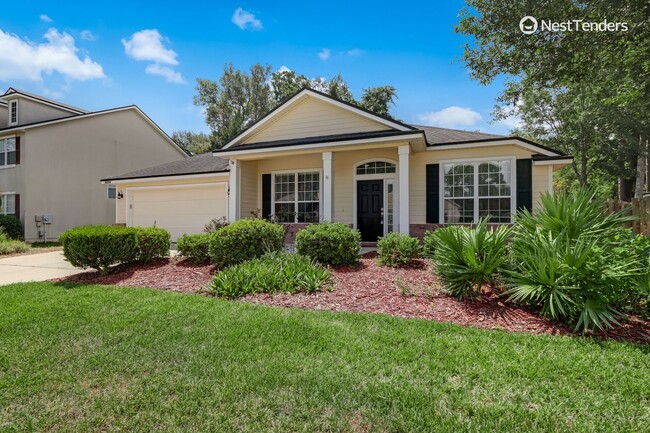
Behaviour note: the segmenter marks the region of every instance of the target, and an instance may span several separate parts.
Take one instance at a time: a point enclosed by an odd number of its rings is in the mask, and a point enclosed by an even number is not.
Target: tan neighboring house
[[[158,225],[171,228],[175,238],[183,233],[199,232],[211,218],[225,217],[233,221],[260,213],[265,217],[273,216],[289,226],[289,243],[296,231],[310,223],[328,221],[344,223],[360,230],[363,241],[373,242],[388,232],[399,232],[421,237],[426,230],[441,224],[470,224],[489,214],[493,223],[510,223],[517,208],[535,209],[541,193],[553,190],[553,171],[571,162],[572,157],[522,138],[407,124],[380,116],[316,91],[305,88],[244,131],[211,156],[205,155],[177,163],[104,179],[104,183],[115,184],[125,198],[117,201],[116,222],[131,225],[149,225],[156,221]],[[192,167],[207,165],[209,171],[199,171]]]
[[[62,231],[75,226],[93,224],[112,224],[115,220],[115,202],[118,196],[116,187],[99,184],[97,180],[113,173],[130,171],[145,167],[187,158],[186,154],[149,118],[136,105],[93,112],[74,107],[10,87],[0,98],[0,214],[17,216],[25,223],[25,239],[32,241],[42,239],[45,234],[48,239],[56,239]]]

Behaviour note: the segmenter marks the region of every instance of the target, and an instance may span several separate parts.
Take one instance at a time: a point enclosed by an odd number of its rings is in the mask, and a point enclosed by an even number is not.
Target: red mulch
[[[443,292],[427,261],[421,260],[407,268],[395,269],[377,266],[375,253],[365,254],[357,267],[340,267],[333,270],[334,282],[333,290],[307,294],[258,294],[246,296],[243,301],[259,304],[320,310],[378,313],[407,318],[417,318],[488,329],[502,329],[513,332],[525,332],[561,335],[571,335],[571,328],[563,324],[538,316],[535,311],[508,303],[486,289],[481,299],[473,301],[460,301]],[[214,267],[210,265],[195,265],[179,258],[173,258],[146,265],[118,268],[108,275],[90,272],[70,276],[56,281],[155,288],[185,293],[197,293],[209,283]],[[650,344],[650,322],[633,317],[614,330],[592,334],[600,338],[632,341]]]

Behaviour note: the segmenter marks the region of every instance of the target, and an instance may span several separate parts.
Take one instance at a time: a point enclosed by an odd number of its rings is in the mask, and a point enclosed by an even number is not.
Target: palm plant
[[[511,233],[511,229],[506,226],[501,226],[494,230],[490,230],[487,225],[487,219],[482,219],[475,228],[460,226],[449,226],[435,230],[431,235],[435,248],[433,261],[438,275],[447,291],[454,296],[460,299],[477,297],[483,284],[494,285],[498,276],[499,271],[507,260],[506,249],[506,241]]]
[[[640,279],[644,270],[638,256],[621,252],[616,246],[616,234],[621,230],[620,226],[631,218],[620,212],[610,215],[605,214],[602,202],[595,199],[593,191],[583,190],[576,194],[544,194],[540,201],[540,207],[535,214],[521,210],[515,217],[514,236],[511,245],[512,269],[506,271],[509,288],[507,292],[510,300],[527,303],[540,307],[542,315],[575,324],[575,331],[596,328],[600,329],[612,327],[624,315],[615,308],[631,289],[635,279]]]

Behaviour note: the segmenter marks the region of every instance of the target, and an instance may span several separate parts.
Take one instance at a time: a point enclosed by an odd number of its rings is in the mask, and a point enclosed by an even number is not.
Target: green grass
[[[29,245],[33,248],[42,248],[61,247],[62,243],[58,241],[50,241],[46,242],[34,242]]]
[[[203,297],[151,290],[98,286],[58,286],[49,282],[0,286],[0,432],[49,431],[251,431],[348,431],[453,432],[464,431],[543,432],[596,431],[641,432],[650,426],[650,347],[577,338],[514,334],[377,315],[321,312],[272,308]]]

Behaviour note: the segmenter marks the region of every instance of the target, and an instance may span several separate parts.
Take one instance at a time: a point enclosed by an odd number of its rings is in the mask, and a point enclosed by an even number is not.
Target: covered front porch
[[[410,165],[411,148],[409,142],[400,141],[387,143],[325,148],[302,152],[260,152],[238,155],[230,155],[229,221],[255,216],[270,218],[288,226],[288,242],[292,241],[296,231],[309,224],[327,221],[343,223],[360,230],[363,242],[374,242],[380,237],[390,232],[409,233],[410,199]]]

